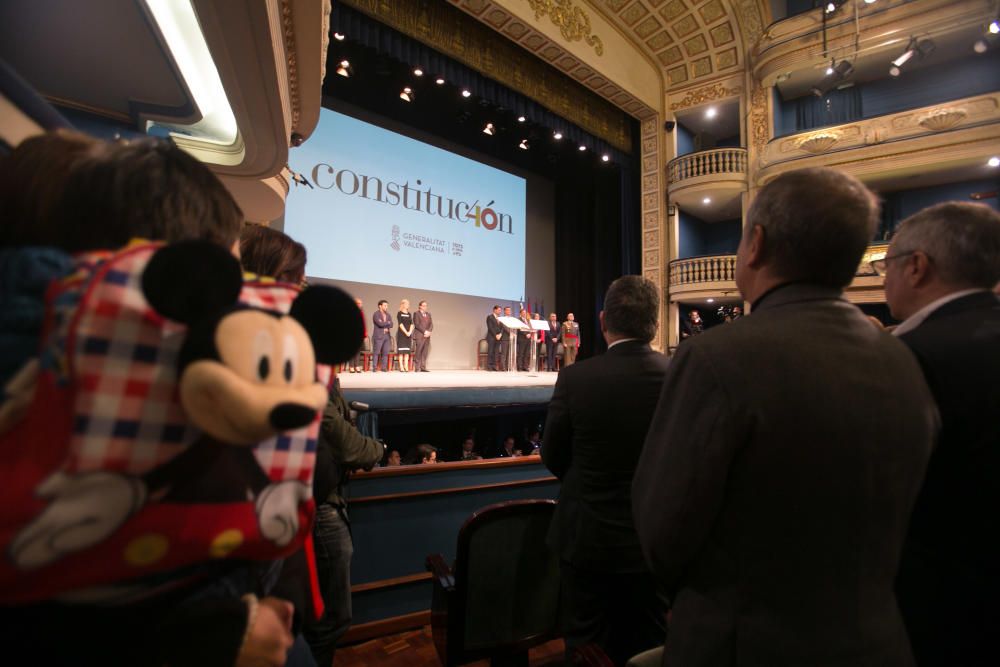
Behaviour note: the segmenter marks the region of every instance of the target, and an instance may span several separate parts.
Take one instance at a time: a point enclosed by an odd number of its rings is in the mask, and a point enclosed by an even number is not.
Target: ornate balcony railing
[[[735,269],[736,255],[712,255],[671,261],[669,265],[669,286],[695,285],[705,283],[729,282],[735,280]]]
[[[747,170],[747,151],[743,148],[721,148],[683,155],[669,162],[667,166],[669,183],[675,183],[697,177],[719,175],[745,175]]]

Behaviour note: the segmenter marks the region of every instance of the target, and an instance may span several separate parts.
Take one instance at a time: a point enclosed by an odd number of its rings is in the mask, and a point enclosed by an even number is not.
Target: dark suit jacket
[[[495,341],[498,340],[495,335],[501,334],[504,328],[502,324],[499,322],[498,318],[491,313],[487,318],[486,322],[487,326],[488,335],[487,339],[491,338]]]
[[[915,357],[896,339],[875,327],[834,289],[792,283],[767,294],[748,317],[689,339],[673,358],[637,471],[632,494],[637,528],[648,563],[674,597],[664,662],[674,667],[741,665],[815,667],[913,664],[893,587],[909,517],[920,486],[937,427],[937,413]]]
[[[388,337],[393,325],[393,321],[392,316],[387,313],[382,313],[381,310],[376,310],[373,314],[373,322],[375,326],[373,330],[373,339],[378,340]]]
[[[413,315],[413,322],[414,330],[413,337],[420,339],[424,338],[426,332],[433,331],[433,322],[430,312],[424,313],[418,310]]]
[[[1000,665],[1000,645],[992,638],[1000,621],[997,596],[1000,592],[1000,534],[996,528],[1000,507],[1000,299],[985,291],[956,299],[935,310],[919,327],[899,337],[916,353],[941,413],[942,431],[914,510],[898,582],[900,604],[913,641],[915,655],[921,665]]]
[[[581,568],[626,572],[646,571],[634,526],[630,502],[632,478],[668,363],[667,358],[640,341],[626,341],[617,345],[604,354],[567,367],[560,372],[548,409],[542,449],[542,461],[562,482],[559,501],[549,532],[549,542],[562,558]]]

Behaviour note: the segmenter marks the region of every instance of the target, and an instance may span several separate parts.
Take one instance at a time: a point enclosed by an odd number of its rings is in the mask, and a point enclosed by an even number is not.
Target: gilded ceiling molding
[[[763,15],[759,0],[730,0],[739,17],[738,26],[743,36],[743,44],[748,51],[752,49],[759,38],[763,35],[764,27]]]
[[[602,56],[604,51],[602,40],[595,34],[591,34],[590,16],[579,7],[574,5],[571,0],[528,0],[537,20],[543,16],[548,15],[551,22],[558,27],[563,38],[571,42],[583,39],[587,45],[593,47],[597,56]]]
[[[742,91],[742,86],[737,85],[730,88],[719,82],[689,91],[685,95],[680,101],[671,104],[670,109],[674,111],[685,108],[702,104],[709,101],[730,97],[739,96]]]
[[[758,83],[754,82],[750,98],[750,131],[752,144],[758,153],[763,150],[770,138],[769,134],[767,100],[767,90]]]
[[[292,11],[292,0],[282,0],[281,4],[282,34],[284,42],[286,61],[286,68],[288,80],[291,115],[291,127],[296,130],[299,125],[301,106],[299,88],[297,58]]]
[[[533,55],[460,10],[445,3],[403,2],[388,2],[384,0],[342,0],[345,4],[419,41],[510,88],[519,92],[586,131],[626,153],[632,153],[631,117],[606,100],[565,76]]]

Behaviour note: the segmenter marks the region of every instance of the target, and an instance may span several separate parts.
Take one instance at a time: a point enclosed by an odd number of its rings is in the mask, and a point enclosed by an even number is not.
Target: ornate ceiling
[[[763,28],[762,7],[756,0],[589,0],[591,4],[617,25],[642,49],[649,53],[665,71],[665,80],[668,88],[684,87],[690,84],[742,71],[746,53],[746,46],[758,38]]]

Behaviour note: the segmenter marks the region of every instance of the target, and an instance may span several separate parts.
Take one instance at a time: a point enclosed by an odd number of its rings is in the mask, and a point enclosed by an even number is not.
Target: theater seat
[[[477,346],[477,366],[478,370],[486,370],[488,367],[487,361],[488,355],[488,343],[486,339],[479,339]]]
[[[429,555],[426,560],[427,569],[433,574],[432,633],[438,656],[445,667],[488,658],[497,663],[527,663],[527,649],[557,637],[559,633],[559,576],[557,555],[546,546],[546,536],[556,503],[552,500],[525,500],[506,502],[488,506],[471,515],[459,531],[454,569],[449,568],[440,554]]]

